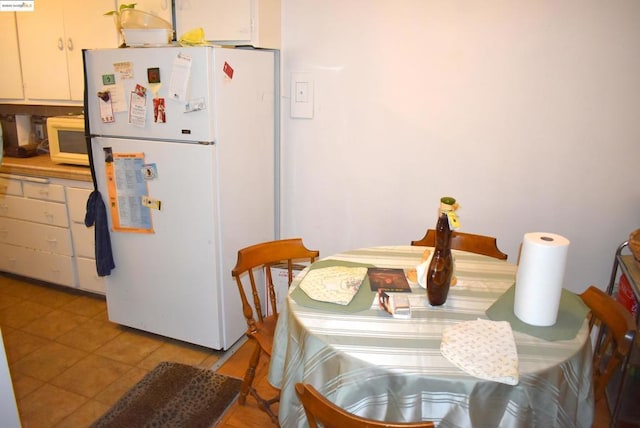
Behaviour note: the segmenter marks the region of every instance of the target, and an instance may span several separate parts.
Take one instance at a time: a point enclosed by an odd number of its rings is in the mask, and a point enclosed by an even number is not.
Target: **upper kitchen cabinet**
[[[28,102],[55,101],[83,101],[83,76],[82,48],[96,48],[117,47],[118,39],[113,19],[103,14],[116,8],[115,0],[38,0],[34,12],[17,14],[17,26],[24,85],[25,97]]]
[[[188,31],[199,27],[203,27],[206,40],[221,44],[234,45],[251,45],[255,47],[270,48],[280,48],[280,0],[175,0],[176,34],[177,38]]]
[[[170,23],[174,22],[173,21],[172,14],[172,0],[117,0],[118,7],[123,4],[128,4],[135,3],[135,9],[151,13],[165,20]]]
[[[21,100],[24,98],[22,82],[22,78],[17,34],[15,13],[0,13],[0,52],[2,52],[4,63],[2,77],[0,80],[0,98],[3,101],[10,101]]]

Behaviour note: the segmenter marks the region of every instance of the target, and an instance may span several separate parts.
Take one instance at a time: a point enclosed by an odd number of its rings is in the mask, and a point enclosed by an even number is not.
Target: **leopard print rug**
[[[147,427],[212,427],[238,395],[242,381],[215,373],[211,371],[173,362],[162,362],[126,393],[102,416],[91,426],[96,428]]]

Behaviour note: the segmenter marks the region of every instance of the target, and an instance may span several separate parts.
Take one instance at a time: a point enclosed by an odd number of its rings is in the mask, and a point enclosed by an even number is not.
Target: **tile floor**
[[[206,368],[211,368],[224,353],[120,326],[107,320],[106,301],[103,297],[64,288],[35,283],[0,273],[0,325],[23,428],[66,427],[85,427],[100,416],[125,392],[161,361],[169,360]]]
[[[210,369],[225,353],[120,326],[107,321],[105,298],[66,288],[40,284],[0,273],[0,326],[23,428],[74,427],[87,427],[102,414],[125,392],[161,361],[176,361]],[[234,405],[219,425],[228,427],[271,426],[268,417],[258,409],[253,401],[248,400],[247,406]],[[231,359],[219,370],[230,376],[242,377],[251,348],[238,350],[238,361]],[[596,407],[594,428],[609,426],[608,408],[601,401]],[[258,376],[267,390],[266,374],[268,369],[265,362]]]

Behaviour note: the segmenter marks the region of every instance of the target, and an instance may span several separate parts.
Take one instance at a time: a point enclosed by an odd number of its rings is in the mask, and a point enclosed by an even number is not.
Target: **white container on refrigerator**
[[[242,336],[246,328],[236,285],[231,276],[238,249],[251,244],[276,239],[276,108],[275,51],[210,47],[160,47],[95,50],[85,51],[85,76],[87,88],[85,111],[89,118],[93,160],[99,189],[107,205],[109,195],[106,180],[104,148],[111,148],[114,153],[144,153],[144,162],[157,165],[157,177],[147,182],[148,197],[161,201],[161,210],[151,209],[153,234],[114,231],[112,214],[107,208],[113,252],[116,268],[105,279],[108,315],[113,322],[216,349],[227,349]],[[189,58],[191,65],[186,99],[174,100],[169,92],[173,75],[182,71],[173,68],[178,55]],[[113,95],[126,97],[126,111],[115,111],[113,123],[102,122],[97,93],[114,87]],[[142,127],[130,124],[128,98],[137,84],[147,88],[146,119]],[[153,96],[165,99],[166,123],[154,123]],[[160,85],[152,89],[147,79],[148,69],[159,69]],[[188,103],[197,103],[204,108],[186,113]],[[104,86],[103,75],[108,83],[115,81],[115,86]]]

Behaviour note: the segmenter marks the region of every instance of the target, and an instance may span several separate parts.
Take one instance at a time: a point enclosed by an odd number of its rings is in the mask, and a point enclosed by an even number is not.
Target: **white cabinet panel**
[[[251,0],[176,0],[176,26],[179,31],[178,36],[184,32],[197,27],[202,27],[208,40],[228,41],[237,40],[250,40],[251,34]]]
[[[80,257],[95,258],[95,235],[94,226],[86,227],[84,223],[86,208],[87,199],[93,190],[73,187],[67,187],[67,203],[71,225],[75,254]]]
[[[3,57],[2,76],[0,80],[0,98],[8,100],[19,100],[24,98],[21,69],[15,18],[15,13],[0,13],[0,51]]]
[[[62,285],[74,287],[74,271],[72,257],[57,254],[49,253],[27,248],[5,244],[0,244],[0,269],[5,271]]]
[[[71,230],[75,255],[77,273],[78,287],[85,290],[102,294],[106,294],[104,280],[97,275],[97,271],[95,259],[95,231],[94,226],[86,227],[84,221],[87,201],[93,189],[73,187],[66,187],[67,204],[71,226]]]
[[[73,244],[76,255],[80,257],[95,258],[95,236],[94,227],[87,227],[82,223],[74,223],[71,224],[71,229],[73,237]]]
[[[115,9],[115,0],[38,0],[34,13],[17,13],[17,23],[20,54],[26,98],[34,100],[66,100],[83,101],[83,84],[82,48],[93,48],[116,47],[118,38],[112,18],[104,16],[104,13]]]
[[[17,245],[38,250],[56,253],[69,256],[73,256],[73,250],[70,231],[66,228],[57,227],[0,217],[0,242],[8,244]]]
[[[0,270],[71,287],[77,287],[94,292],[104,294],[103,280],[97,276],[95,264],[94,227],[87,228],[84,223],[87,200],[93,188],[92,183],[68,180],[15,176],[0,177]]]
[[[69,85],[66,59],[63,10],[59,3],[50,0],[38,1],[34,12],[20,13],[17,17],[23,76],[27,98],[46,98],[66,100],[70,99]]]
[[[0,194],[14,195],[19,196],[23,195],[22,185],[22,181],[0,178]]]
[[[67,40],[68,67],[71,97],[72,100],[83,100],[84,84],[82,49],[107,48],[117,47],[118,39],[112,17],[103,14],[114,9],[114,0],[65,0],[64,12],[65,16],[65,35]]]
[[[87,201],[92,191],[93,190],[73,187],[67,187],[67,204],[71,222],[84,223]]]
[[[96,267],[95,260],[91,258],[78,257],[76,260],[77,264],[78,278],[78,287],[82,289],[102,294],[106,294],[104,279],[98,276]]]
[[[25,197],[46,200],[48,201],[65,202],[65,194],[63,185],[26,182],[23,184]]]
[[[0,216],[18,219],[63,227],[68,227],[69,225],[66,207],[64,204],[43,201],[12,196],[0,197]]]
[[[271,48],[280,48],[280,0],[175,0],[176,30],[177,37],[187,31],[200,27],[204,29],[206,39],[224,44],[239,45],[252,45],[256,47]]]

